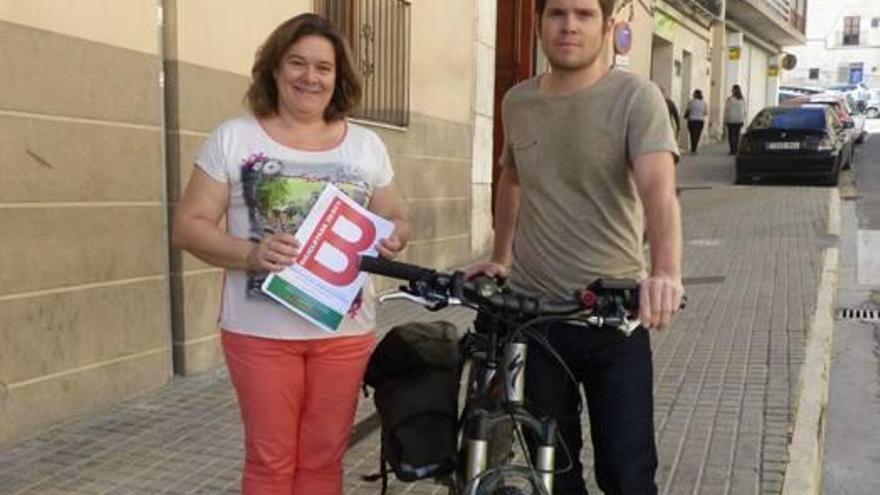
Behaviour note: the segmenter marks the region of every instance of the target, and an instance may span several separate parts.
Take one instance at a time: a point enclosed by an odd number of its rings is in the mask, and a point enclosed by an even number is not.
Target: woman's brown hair
[[[336,76],[333,94],[323,116],[324,120],[328,122],[344,118],[349,115],[360,102],[362,91],[360,79],[355,69],[348,43],[338,29],[325,19],[315,14],[301,14],[286,21],[277,27],[269,36],[257,52],[251,72],[252,81],[246,93],[245,98],[252,113],[259,117],[267,117],[278,113],[278,93],[274,74],[287,50],[303,37],[313,35],[320,36],[328,40],[333,46],[335,54]]]

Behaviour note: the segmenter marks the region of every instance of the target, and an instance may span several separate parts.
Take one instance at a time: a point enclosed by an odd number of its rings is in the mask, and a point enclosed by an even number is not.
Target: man
[[[657,463],[653,425],[652,366],[648,329],[659,330],[669,325],[683,295],[680,260],[682,250],[680,212],[675,190],[674,162],[677,151],[663,97],[655,85],[635,75],[608,67],[605,52],[613,24],[614,0],[536,0],[538,34],[552,71],[512,87],[502,105],[505,140],[497,189],[494,250],[491,260],[471,267],[470,273],[508,274],[512,287],[562,299],[599,277],[641,278],[639,316],[644,326],[628,338],[613,330],[557,323],[541,330],[584,388],[588,402],[598,486],[607,494],[649,494],[657,491],[654,479]],[[579,408],[581,392],[550,353],[537,344],[530,346],[526,370],[526,395],[533,408],[556,418],[574,468],[555,476],[555,494],[586,494],[579,456],[582,445]],[[651,270],[646,272],[642,240],[645,226],[650,244]],[[559,470],[570,461],[560,448],[556,457]]]

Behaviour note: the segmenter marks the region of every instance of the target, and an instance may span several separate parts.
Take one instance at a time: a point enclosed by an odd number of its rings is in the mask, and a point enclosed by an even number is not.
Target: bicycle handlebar
[[[564,316],[579,313],[598,315],[607,319],[613,318],[615,322],[637,312],[639,284],[634,280],[599,279],[586,288],[578,291],[569,298],[554,300],[523,293],[499,286],[496,278],[483,275],[466,281],[463,271],[445,273],[416,265],[388,260],[380,257],[362,256],[360,262],[360,270],[409,282],[409,286],[401,288],[404,292],[422,298],[434,307],[428,309],[439,309],[446,306],[452,298],[481,307],[525,317],[552,316]]]
[[[436,275],[437,271],[416,265],[393,261],[381,257],[365,256],[361,256],[359,265],[361,270],[371,273],[397,279],[409,281],[426,280]]]

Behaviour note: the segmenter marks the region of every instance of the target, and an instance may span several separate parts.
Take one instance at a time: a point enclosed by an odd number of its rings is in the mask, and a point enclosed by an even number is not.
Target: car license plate
[[[796,150],[800,149],[800,142],[794,141],[789,142],[768,142],[765,147],[769,150]]]

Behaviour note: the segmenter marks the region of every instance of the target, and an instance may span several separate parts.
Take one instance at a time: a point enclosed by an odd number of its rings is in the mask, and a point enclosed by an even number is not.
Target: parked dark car
[[[820,180],[823,184],[834,186],[838,184],[840,171],[851,152],[852,144],[831,107],[817,106],[779,106],[765,108],[754,118],[741,139],[736,158],[736,183],[747,184],[756,178],[811,178]]]

